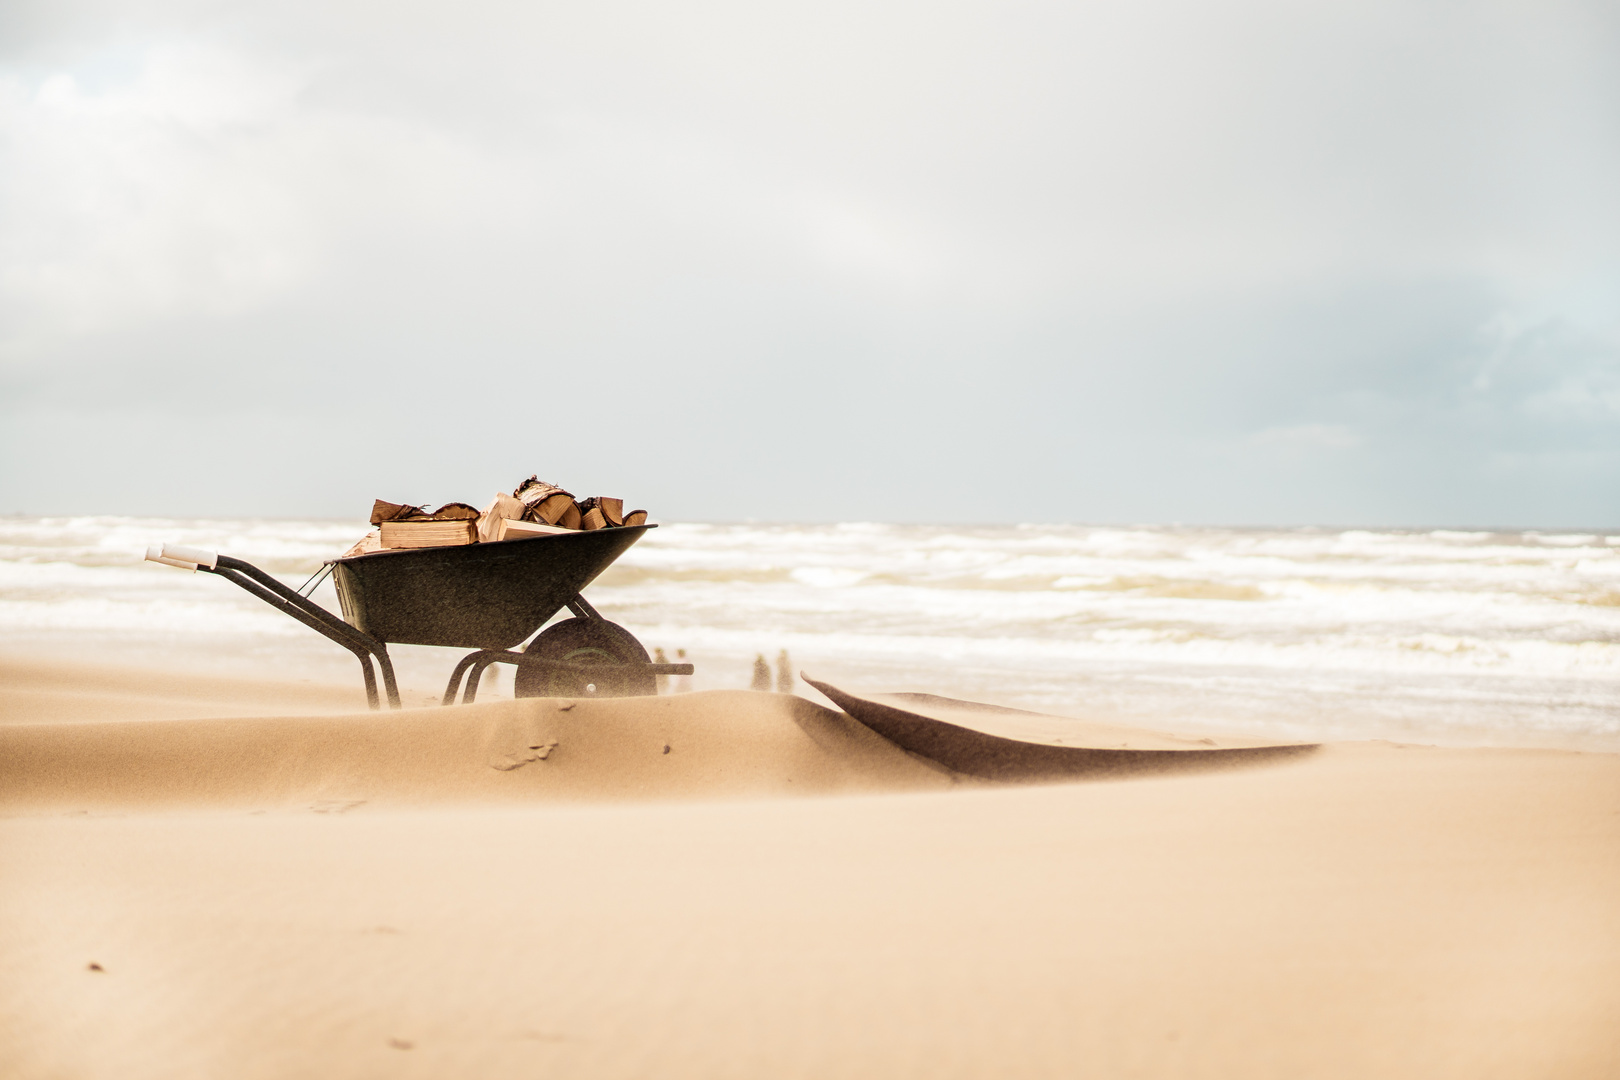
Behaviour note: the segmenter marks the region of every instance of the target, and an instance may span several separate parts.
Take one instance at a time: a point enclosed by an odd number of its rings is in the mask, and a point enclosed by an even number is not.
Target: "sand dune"
[[[948,770],[911,756],[840,713],[791,696],[740,691],[714,691],[677,697],[583,701],[540,699],[340,716],[12,724],[0,727],[0,813],[179,808],[283,809],[308,806],[470,804],[571,800],[681,799],[948,788],[954,781]]]
[[[1589,1078],[1620,1076],[1620,755],[1337,744],[1268,765],[1194,774],[1031,786],[962,781],[897,749],[840,713],[777,695],[737,692],[612,702],[524,701],[402,713],[152,720],[151,688],[131,687],[122,720],[111,688],[88,717],[83,686],[69,679],[53,705],[40,681],[0,731],[0,1059],[3,1077],[736,1077]]]

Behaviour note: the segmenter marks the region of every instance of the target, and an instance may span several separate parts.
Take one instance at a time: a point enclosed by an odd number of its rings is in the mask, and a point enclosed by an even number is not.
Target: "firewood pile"
[[[510,494],[498,493],[482,511],[467,503],[450,502],[429,513],[426,507],[375,500],[369,520],[376,528],[345,553],[344,557],[385,549],[424,548],[494,542],[547,535],[641,525],[647,521],[647,510],[624,511],[623,499],[597,495],[579,501],[565,489],[531,476]]]

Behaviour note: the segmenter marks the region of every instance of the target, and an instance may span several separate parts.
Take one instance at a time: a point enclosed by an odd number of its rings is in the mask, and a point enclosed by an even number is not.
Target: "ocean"
[[[746,688],[756,654],[773,662],[786,649],[796,670],[861,691],[916,690],[1074,716],[1173,729],[1319,739],[1379,738],[1452,745],[1508,745],[1620,750],[1620,534],[1316,528],[1277,529],[1065,525],[983,526],[724,524],[668,523],[649,533],[585,592],[597,609],[673,659],[680,648],[697,667],[692,689]],[[322,520],[9,517],[0,519],[0,646],[7,654],[358,684],[357,665],[348,653],[221,579],[142,562],[147,544],[169,541],[215,549],[258,564],[296,587],[366,531],[361,523]],[[393,652],[409,704],[436,700],[458,652],[396,645]],[[510,695],[510,673],[503,673],[485,694]],[[328,582],[314,596],[336,611]]]

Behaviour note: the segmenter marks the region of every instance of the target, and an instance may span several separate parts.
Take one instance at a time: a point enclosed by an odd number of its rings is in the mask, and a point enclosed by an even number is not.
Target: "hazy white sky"
[[[583,493],[608,492],[677,519],[1620,525],[1620,6],[1612,2],[1030,3],[474,3],[15,0],[0,6],[0,511],[362,515],[372,499],[480,501],[534,471]]]

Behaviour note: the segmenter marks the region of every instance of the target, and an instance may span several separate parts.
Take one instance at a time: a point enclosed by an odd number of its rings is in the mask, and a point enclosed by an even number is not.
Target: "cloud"
[[[244,309],[295,284],[315,242],[295,200],[262,172],[265,161],[284,152],[275,139],[291,118],[297,81],[224,50],[193,45],[165,45],[139,55],[128,81],[91,88],[74,71],[56,71],[33,81],[12,74],[0,81],[0,113],[5,119],[4,199],[0,201],[0,300],[5,306],[8,354],[15,356],[20,344],[122,327],[133,319],[165,315],[215,315]]]
[[[1474,6],[1161,2],[1127,6],[892,2],[764,9],[739,3],[558,5],[195,4],[188,0],[14,5],[0,45],[0,445],[0,499],[46,508],[92,463],[177,425],[207,432],[222,461],[276,495],[275,513],[341,512],[366,484],[442,484],[521,460],[519,472],[567,465],[624,485],[653,482],[671,513],[691,516],[956,518],[963,477],[987,493],[971,517],[1429,521],[1438,500],[1454,521],[1585,521],[1620,484],[1614,417],[1620,376],[1620,92],[1613,13],[1581,2]],[[419,441],[364,470],[311,468],[305,484],[281,488],[276,432],[297,432],[350,464],[370,454],[380,422],[419,424],[452,415],[479,438]],[[128,480],[129,508],[240,509],[210,480]],[[18,464],[17,452],[53,432],[87,449],[74,462]]]

